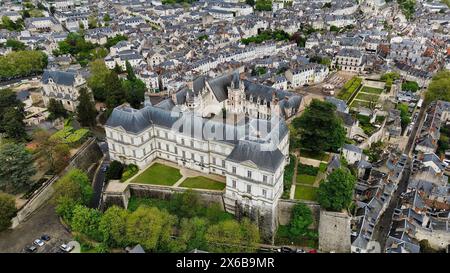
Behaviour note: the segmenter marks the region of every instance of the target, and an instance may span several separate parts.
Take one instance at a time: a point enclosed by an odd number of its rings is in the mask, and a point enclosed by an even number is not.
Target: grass
[[[319,172],[325,172],[327,168],[327,164],[325,163],[320,163],[319,168]]]
[[[363,130],[365,134],[369,135],[369,136],[373,134],[377,129],[374,125],[370,123],[370,117],[365,116],[361,115],[358,115],[356,116],[359,122],[360,126]]]
[[[337,96],[338,98],[343,100],[345,101],[349,101],[353,96],[353,95],[355,92],[361,86],[362,80],[361,78],[354,76],[356,77],[354,77],[345,83],[343,87]]]
[[[296,180],[297,184],[302,184],[313,185],[315,181],[316,177],[317,176],[313,176],[304,174],[299,174],[301,175],[297,175]]]
[[[192,177],[188,178],[182,182],[180,186],[182,187],[191,188],[207,189],[214,190],[223,190],[225,187],[225,183],[224,183],[217,181],[201,176],[198,176],[196,177]]]
[[[295,199],[307,200],[312,201],[316,201],[317,199],[317,194],[318,188],[309,186],[300,185],[296,185],[295,195]]]
[[[375,94],[366,93],[362,93],[360,92],[356,97],[356,99],[360,100],[369,101],[378,101],[379,96]]]
[[[290,160],[289,165],[286,166],[284,172],[284,176],[283,181],[284,179],[283,190],[283,194],[282,198],[289,198],[291,186],[293,178],[295,166],[295,156],[291,154],[290,155]]]
[[[308,150],[302,149],[300,151],[300,156],[302,157],[309,158],[322,161],[328,161],[329,159],[329,154],[323,152],[321,153],[315,153]]]
[[[364,86],[360,92],[375,94],[381,94],[383,91],[383,89],[376,88],[365,86]]]
[[[132,182],[135,183],[151,184],[160,185],[171,186],[175,184],[182,176],[180,173],[179,169],[168,166],[159,163],[155,163],[152,165],[134,179]]]
[[[351,104],[350,107],[353,108],[362,107],[366,107],[366,108],[370,107],[370,102],[366,101],[362,101],[362,100],[355,99]]]

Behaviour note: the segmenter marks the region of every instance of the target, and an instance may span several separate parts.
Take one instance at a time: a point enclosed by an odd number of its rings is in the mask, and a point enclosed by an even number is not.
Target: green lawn
[[[319,172],[325,172],[327,168],[327,164],[325,163],[320,163],[319,168]]]
[[[360,92],[370,93],[375,94],[381,94],[383,91],[383,89],[381,89],[370,87],[364,86],[362,90]]]
[[[300,199],[305,200],[316,201],[317,199],[317,192],[318,188],[309,186],[300,185],[296,185],[295,195],[295,199]]]
[[[327,153],[323,152],[318,154],[313,152],[309,150],[304,149],[300,149],[300,157],[304,157],[313,159],[323,161],[328,161],[330,156]]]
[[[226,184],[222,182],[216,181],[202,176],[198,176],[196,177],[192,177],[188,178],[182,182],[180,186],[182,187],[191,188],[207,189],[214,190],[222,190],[224,189]]]
[[[297,174],[296,180],[297,184],[300,183],[300,184],[304,184],[313,185],[315,181],[316,177],[316,176],[309,175],[303,174],[299,174],[298,176]]]
[[[356,99],[360,100],[369,101],[376,101],[374,102],[378,101],[379,96],[375,94],[363,93],[360,92],[356,97]]]
[[[180,173],[179,169],[168,166],[159,163],[155,163],[148,168],[132,181],[134,183],[152,184],[161,185],[171,186],[177,182],[182,176]]]

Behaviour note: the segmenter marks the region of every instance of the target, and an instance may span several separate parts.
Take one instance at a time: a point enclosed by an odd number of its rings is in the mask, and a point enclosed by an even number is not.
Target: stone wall
[[[52,185],[58,180],[60,176],[56,175],[43,184],[27,201],[17,213],[16,217],[12,218],[12,228],[15,228],[19,223],[24,221],[36,210],[49,200],[53,194],[54,191]],[[94,138],[91,138],[82,145],[77,153],[72,158],[67,167],[62,171],[60,175],[63,175],[73,168],[78,168],[87,171],[89,171],[103,155]],[[90,180],[93,176],[93,172],[88,172],[88,174],[90,173]]]
[[[350,218],[347,213],[332,212],[321,210],[320,212],[319,235],[319,250],[322,252],[330,252],[347,253],[351,251],[351,244],[350,237],[351,239]]]
[[[320,205],[314,202],[307,201],[285,200],[284,199],[279,201],[278,208],[278,221],[280,225],[286,225],[290,222],[291,218],[291,212],[293,207],[298,203],[303,203],[308,206],[311,210],[313,218],[313,222],[309,228],[316,229],[319,227],[320,213]]]

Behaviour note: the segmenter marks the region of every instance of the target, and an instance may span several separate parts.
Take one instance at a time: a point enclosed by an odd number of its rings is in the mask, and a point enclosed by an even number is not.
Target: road
[[[383,253],[384,251],[386,242],[392,223],[393,214],[395,210],[399,204],[401,194],[406,191],[408,183],[410,176],[412,163],[409,157],[412,150],[417,133],[420,129],[422,124],[425,111],[426,107],[422,107],[414,127],[410,134],[406,147],[405,145],[404,154],[408,155],[408,160],[405,166],[403,173],[402,178],[399,183],[397,189],[394,193],[392,197],[391,201],[385,211],[381,216],[379,221],[375,227],[373,235],[373,240],[379,242]]]
[[[106,174],[104,170],[105,169],[109,166],[109,161],[108,145],[104,142],[99,142],[98,144],[104,155],[102,159],[100,167],[97,171],[93,179],[93,183],[92,183],[94,194],[93,193],[93,198],[91,202],[90,207],[94,208],[98,208],[100,203],[101,196],[103,189],[106,176]]]

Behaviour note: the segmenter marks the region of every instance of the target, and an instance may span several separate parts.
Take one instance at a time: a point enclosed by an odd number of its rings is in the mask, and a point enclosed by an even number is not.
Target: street
[[[106,169],[109,165],[109,159],[108,146],[106,142],[98,142],[98,144],[104,156],[103,156],[100,167],[94,176],[92,184],[94,193],[91,203],[90,207],[94,208],[98,208],[100,203],[101,198],[101,194],[103,190],[105,180],[106,176]]]

